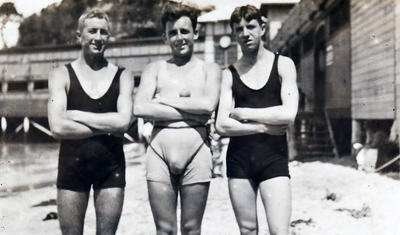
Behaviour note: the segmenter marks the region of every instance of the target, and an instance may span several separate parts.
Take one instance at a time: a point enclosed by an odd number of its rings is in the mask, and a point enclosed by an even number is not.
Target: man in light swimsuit
[[[94,190],[94,203],[96,214],[96,234],[115,234],[117,228],[123,205],[125,181],[125,161],[121,135],[126,132],[131,123],[133,103],[133,77],[130,72],[108,62],[104,57],[104,53],[110,34],[110,25],[108,16],[102,11],[98,9],[93,9],[83,14],[79,20],[77,34],[78,40],[82,46],[81,52],[78,58],[65,66],[54,69],[49,76],[49,88],[48,115],[50,128],[55,138],[61,139],[57,183],[57,203],[59,220],[62,234],[75,235],[83,235],[84,220],[91,188]]]
[[[287,145],[285,131],[288,124],[294,121],[297,112],[298,102],[298,91],[296,81],[296,71],[293,61],[289,58],[270,51],[264,48],[261,39],[265,32],[265,24],[258,9],[251,5],[235,8],[231,16],[231,25],[233,33],[243,52],[243,56],[235,63],[223,72],[220,101],[216,124],[217,131],[222,135],[231,137],[227,153],[227,172],[230,197],[238,224],[242,235],[258,234],[256,198],[259,189],[265,209],[271,235],[288,235],[291,210],[291,194],[288,165]]]
[[[176,213],[178,192],[181,199],[181,234],[201,234],[201,224],[207,200],[209,185],[212,175],[212,156],[207,142],[208,134],[205,124],[217,106],[220,87],[220,70],[218,65],[214,63],[206,63],[193,55],[194,42],[198,35],[196,30],[197,18],[197,12],[190,7],[175,3],[168,3],[163,11],[161,22],[164,29],[164,36],[171,49],[172,57],[168,60],[155,62],[148,65],[143,72],[141,82],[135,99],[134,114],[145,119],[154,121],[154,128],[149,146],[147,150],[147,178],[150,203],[158,235],[177,233],[177,217]]]

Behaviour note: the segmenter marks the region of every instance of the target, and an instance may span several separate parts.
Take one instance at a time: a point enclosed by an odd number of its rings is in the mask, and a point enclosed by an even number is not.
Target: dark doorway
[[[325,57],[326,59],[325,52],[326,54],[325,45],[325,27],[321,25],[315,35],[315,40],[314,63],[314,77],[315,111],[319,114],[323,114],[325,106],[325,73],[326,65]]]

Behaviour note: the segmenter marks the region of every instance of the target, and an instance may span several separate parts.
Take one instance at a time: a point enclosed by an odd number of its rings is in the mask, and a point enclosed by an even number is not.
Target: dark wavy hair
[[[262,17],[261,13],[259,9],[252,5],[246,5],[244,6],[240,6],[235,8],[231,15],[230,22],[231,29],[233,30],[233,24],[237,23],[238,25],[242,19],[245,19],[246,21],[250,21],[254,19],[256,19],[260,25],[263,24]]]
[[[196,30],[197,24],[197,19],[200,13],[200,11],[199,10],[195,8],[181,3],[173,2],[168,2],[164,7],[162,12],[161,21],[162,26],[164,30],[168,21],[175,21],[179,19],[180,17],[185,16],[189,17],[191,21],[193,30]]]

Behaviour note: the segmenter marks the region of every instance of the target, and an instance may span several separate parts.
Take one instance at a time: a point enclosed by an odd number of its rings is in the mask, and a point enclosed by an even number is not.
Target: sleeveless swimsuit
[[[148,181],[152,181],[178,185],[179,186],[210,181],[212,177],[212,161],[210,149],[208,126],[201,124],[194,124],[180,127],[168,126],[163,123],[159,123],[155,122],[151,141],[148,146],[147,152],[146,177]],[[171,165],[171,156],[167,153],[170,151],[166,150],[171,146],[185,148],[189,146],[194,148],[187,153],[189,157],[183,168],[184,170],[179,174],[174,174],[170,167]],[[166,61],[163,61],[159,72],[164,76],[170,75],[166,71]],[[197,137],[193,139],[193,136],[199,136]],[[188,132],[193,132],[189,134]]]
[[[287,142],[286,135],[253,134],[251,135],[237,136],[231,137],[227,152],[227,176],[230,178],[240,178],[251,179],[258,184],[263,181],[272,178],[280,176],[289,176],[288,167]],[[243,83],[237,71],[233,65],[229,66],[232,76],[232,92],[235,103],[235,107],[258,108],[263,108],[281,105],[282,104],[280,92],[281,92],[281,84],[277,67],[277,63],[279,55],[275,54],[273,65],[270,75],[265,85],[259,89],[252,89]]]
[[[90,190],[92,184],[94,189],[117,187],[125,187],[125,158],[123,150],[123,142],[122,138],[111,135],[100,135],[82,139],[67,139],[61,140],[59,156],[59,168],[57,180],[57,188],[86,192]],[[97,99],[91,99],[83,89],[71,65],[72,64],[66,64],[70,79],[70,87],[67,96],[67,110],[78,110],[96,113],[117,112],[117,101],[119,94],[119,84],[120,76],[124,68],[119,67],[108,90],[103,96]]]

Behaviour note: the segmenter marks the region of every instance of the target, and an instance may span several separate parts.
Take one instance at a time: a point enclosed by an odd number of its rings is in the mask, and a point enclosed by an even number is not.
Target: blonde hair
[[[93,8],[86,11],[79,17],[78,24],[78,31],[81,32],[83,28],[85,20],[93,18],[103,19],[107,21],[109,31],[111,27],[110,23],[111,24],[110,20],[106,12],[99,8]]]

